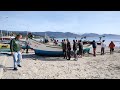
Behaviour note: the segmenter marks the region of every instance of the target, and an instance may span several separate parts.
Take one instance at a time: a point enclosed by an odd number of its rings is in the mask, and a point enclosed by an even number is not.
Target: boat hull
[[[36,55],[45,56],[56,57],[54,56],[58,57],[63,56],[63,52],[61,51],[50,51],[40,50],[34,49]]]
[[[26,46],[22,46],[22,49],[27,49],[27,47]],[[32,49],[29,45],[28,48],[28,49]]]
[[[90,44],[92,44],[92,41],[83,41],[83,45]]]

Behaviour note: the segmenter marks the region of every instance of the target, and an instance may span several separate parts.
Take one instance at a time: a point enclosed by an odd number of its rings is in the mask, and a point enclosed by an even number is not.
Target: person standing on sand
[[[101,55],[104,55],[105,54],[105,50],[106,44],[105,46],[105,41],[104,39],[101,43]]]
[[[75,59],[73,60],[78,60],[77,53],[77,44],[75,40],[73,40],[73,47],[74,57]]]
[[[68,59],[66,60],[70,60],[71,58],[71,45],[68,39],[67,40],[67,55]]]
[[[93,51],[93,56],[96,56],[96,51],[97,45],[94,39],[92,43]]]
[[[29,47],[29,43],[30,42],[26,41],[26,53],[30,53],[28,51]]]
[[[82,59],[83,51],[83,44],[81,40],[78,41],[79,51],[79,56],[80,54]]]
[[[62,50],[64,45],[64,41],[63,39],[61,43],[62,48]]]
[[[29,33],[28,36],[28,38],[32,39],[33,37],[32,33]]]
[[[19,40],[23,37],[21,36],[23,35],[19,34],[14,38],[16,39],[12,39],[10,42],[10,50],[14,60],[14,70],[19,70],[16,68],[18,67],[16,66],[21,67],[20,63],[22,58],[21,50],[22,50],[20,43],[20,41]]]
[[[67,59],[67,43],[64,38],[62,45],[63,52],[64,56],[64,59]]]
[[[110,50],[110,54],[113,54],[114,49],[115,45],[112,40],[111,43],[109,45]]]

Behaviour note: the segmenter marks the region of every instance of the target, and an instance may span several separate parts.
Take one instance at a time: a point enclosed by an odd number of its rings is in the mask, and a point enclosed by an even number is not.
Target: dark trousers
[[[103,46],[101,49],[101,55],[104,55],[105,48]]]
[[[67,58],[67,51],[65,50],[63,50],[64,58],[68,59]]]
[[[93,56],[96,56],[96,48],[93,48]]]
[[[28,53],[28,44],[26,47],[26,53]]]
[[[113,54],[114,50],[114,48],[110,48],[110,54]]]
[[[69,59],[71,58],[71,50],[68,50],[67,53],[68,60]]]

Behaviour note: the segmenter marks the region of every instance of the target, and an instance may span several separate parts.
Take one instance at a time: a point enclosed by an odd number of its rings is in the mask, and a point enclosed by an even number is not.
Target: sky
[[[79,34],[88,33],[108,34],[119,34],[120,36],[120,11],[0,11],[0,30],[25,31],[40,32],[49,31],[66,32],[70,32]]]

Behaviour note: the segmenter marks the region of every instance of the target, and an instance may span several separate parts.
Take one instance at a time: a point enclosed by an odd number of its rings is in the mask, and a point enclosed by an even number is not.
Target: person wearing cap
[[[16,66],[21,67],[20,61],[21,63],[22,56],[21,52],[22,48],[20,44],[20,40],[22,37],[21,33],[20,35],[19,33],[15,38],[10,41],[10,50],[13,57],[14,63],[14,70],[19,70],[16,68],[18,67]]]

